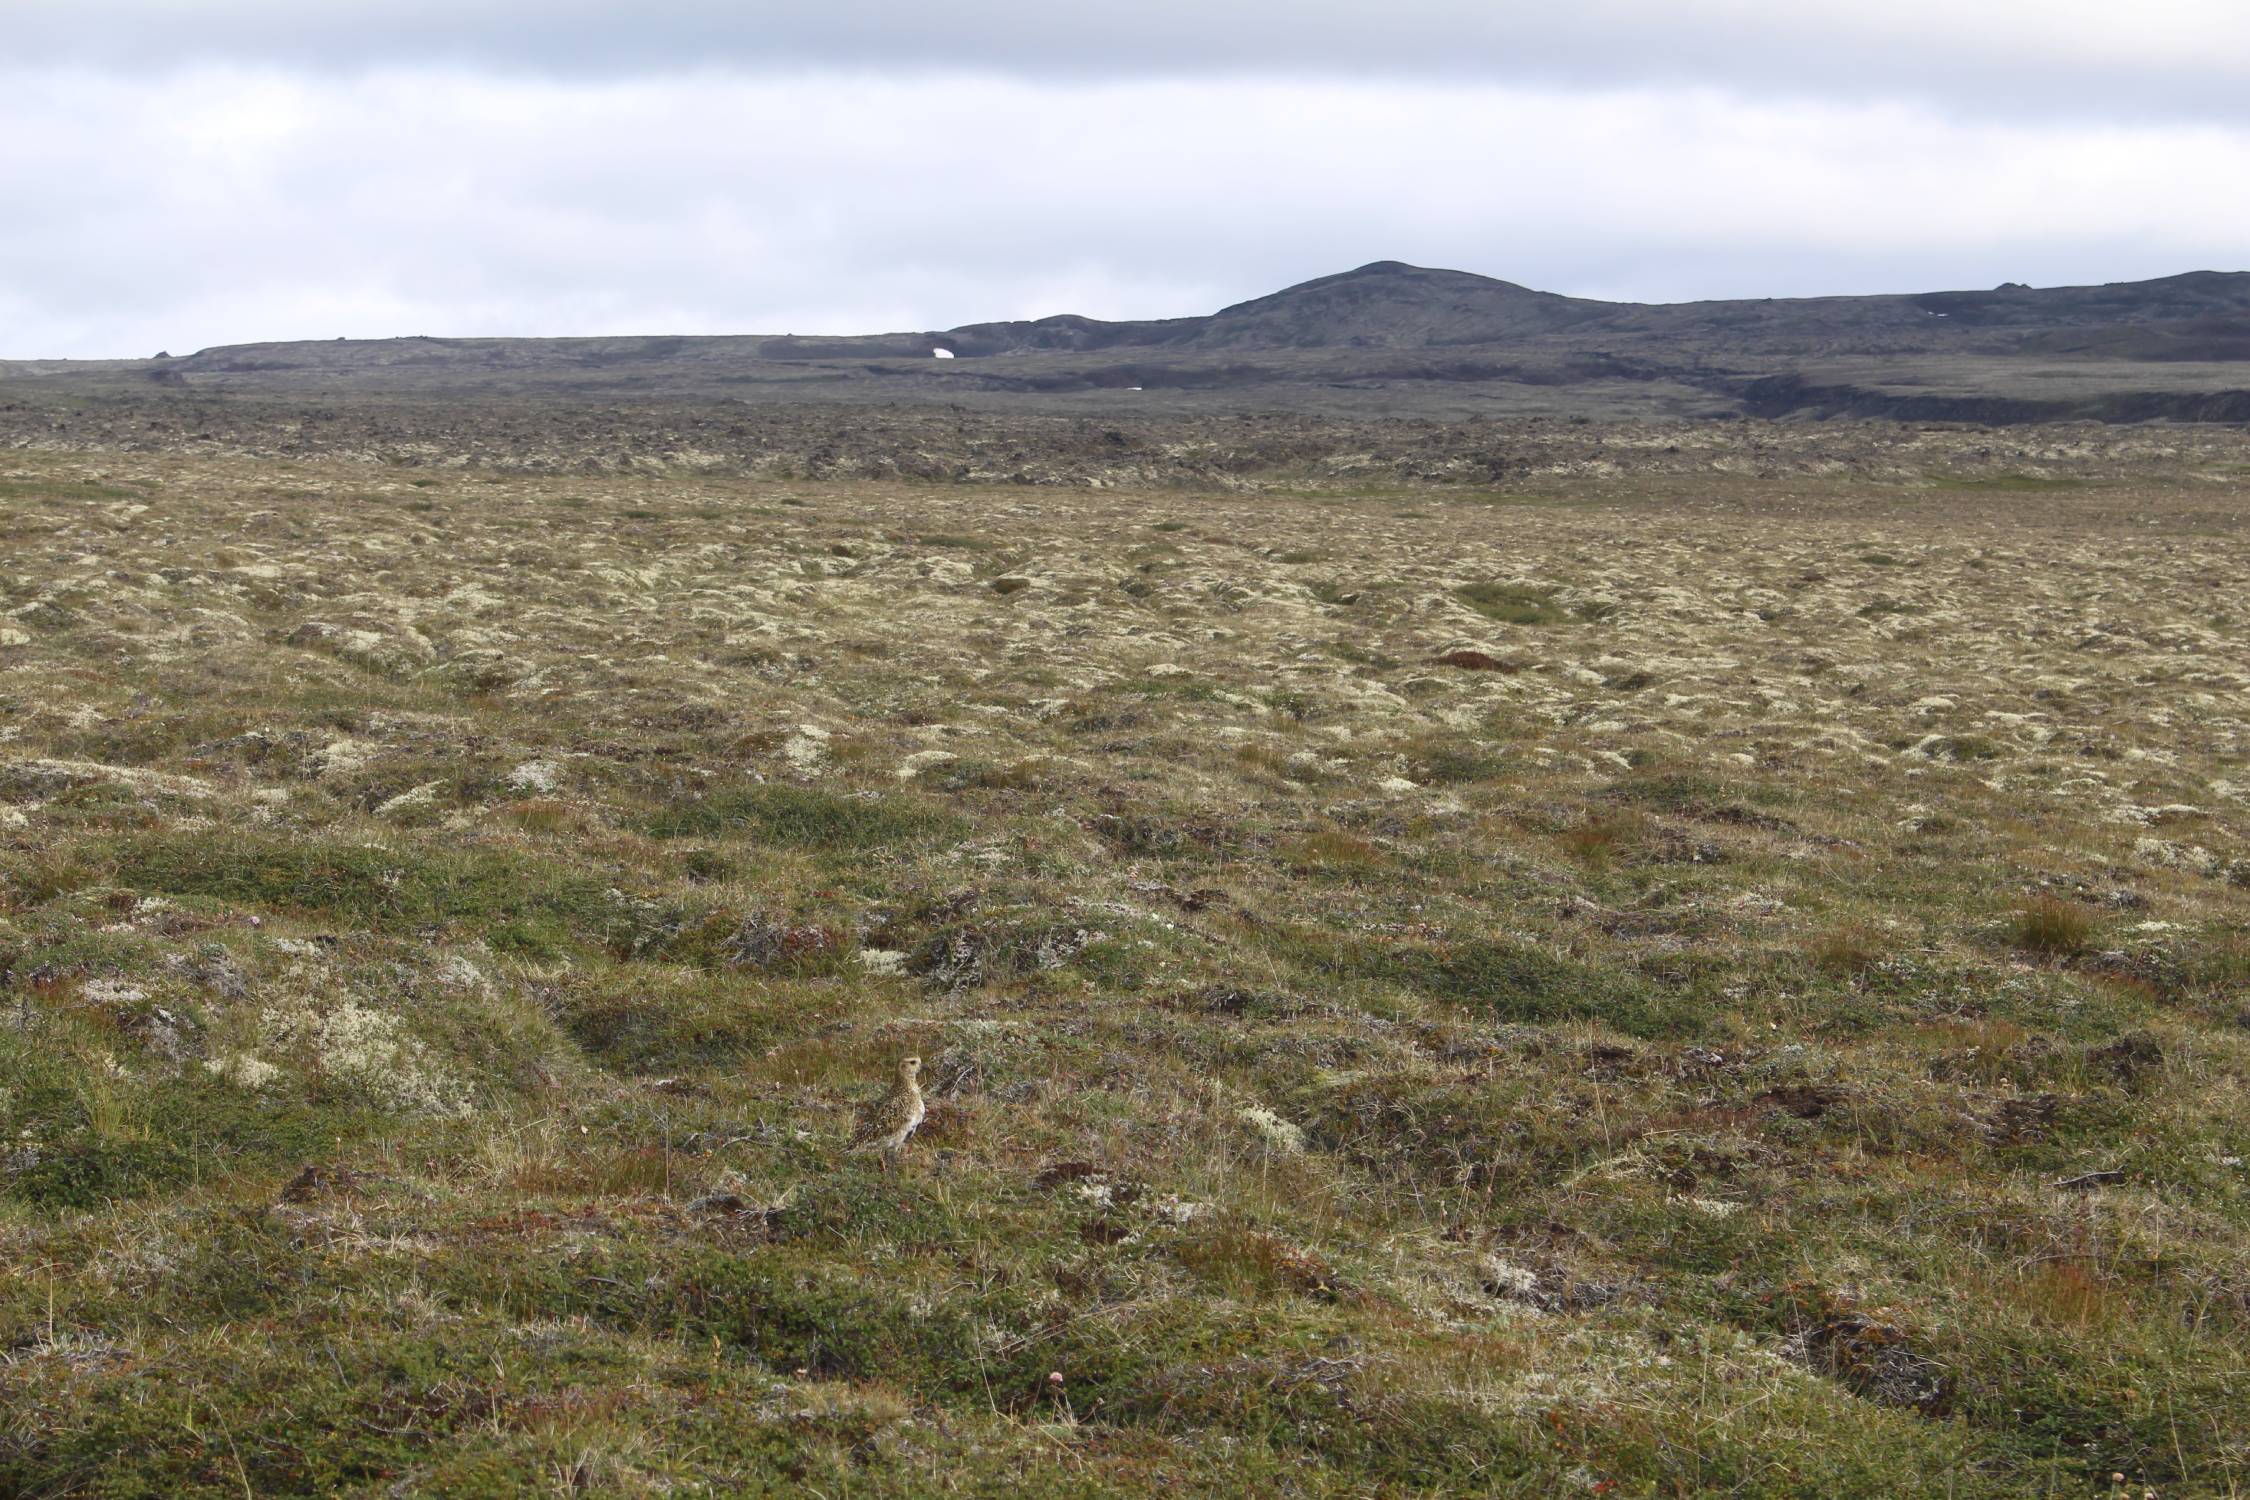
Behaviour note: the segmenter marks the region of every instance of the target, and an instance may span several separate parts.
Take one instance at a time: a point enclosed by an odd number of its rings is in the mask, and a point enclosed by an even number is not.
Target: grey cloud
[[[914,328],[1068,311],[1115,317],[1192,313],[1379,257],[1451,265],[1575,294],[1652,299],[2117,279],[2240,263],[2250,239],[2250,200],[2207,187],[2250,178],[2250,129],[1963,122],[1917,107],[1764,103],[1680,90],[1562,91],[1432,82],[1175,79],[1113,81],[712,73],[609,81],[501,78],[431,70],[323,77],[213,68],[139,78],[17,69],[0,72],[0,202],[29,206],[0,238],[0,357],[130,355],[268,338],[417,333],[832,332]]]
[[[10,0],[0,21],[0,58],[139,70],[213,61],[334,69],[433,64],[585,77],[716,67],[983,70],[1035,79],[1260,74],[1435,77],[1584,86],[1697,85],[1792,97],[1915,97],[1970,115],[2015,112],[2103,117],[2250,118],[2250,14],[2232,0],[2143,0],[2128,6],[2084,0],[1825,0],[1579,0],[1570,4],[1459,0],[1157,0],[1085,5],[1046,0],[842,0],[781,4],[751,0],[204,0]]]

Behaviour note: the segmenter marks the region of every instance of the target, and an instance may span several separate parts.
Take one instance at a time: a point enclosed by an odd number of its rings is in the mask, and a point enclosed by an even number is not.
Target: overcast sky
[[[0,357],[114,357],[273,338],[439,334],[877,331],[1071,311],[1111,317],[1194,313],[1378,258],[1458,267],[1575,295],[1646,300],[2105,281],[2250,265],[2250,5],[2243,0],[1578,0],[1125,0],[1086,6],[1058,0],[633,0],[0,0]]]

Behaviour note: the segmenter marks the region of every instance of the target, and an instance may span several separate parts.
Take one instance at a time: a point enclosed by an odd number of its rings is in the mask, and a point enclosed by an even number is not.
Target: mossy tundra
[[[1290,467],[1149,489],[1004,487],[392,461],[116,448],[0,455],[0,1495],[450,1495],[2224,1495],[2250,1478],[2250,528],[2237,438],[2040,455],[2040,482],[1978,469],[1979,434],[1744,429],[1686,453],[1627,433],[1583,464],[1511,477],[1507,494]],[[928,1121],[896,1164],[843,1151],[854,1110],[909,1052],[923,1058]]]

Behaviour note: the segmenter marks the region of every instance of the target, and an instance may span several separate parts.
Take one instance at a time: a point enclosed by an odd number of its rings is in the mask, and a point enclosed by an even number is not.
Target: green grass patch
[[[1503,623],[1530,626],[1554,624],[1567,619],[1567,613],[1555,599],[1556,590],[1549,586],[1498,582],[1486,582],[1463,586],[1455,591],[1456,597],[1484,616]]]
[[[361,1134],[362,1119],[352,1111],[322,1108],[282,1091],[253,1094],[211,1077],[198,1067],[172,1079],[125,1081],[107,1075],[97,1032],[64,1020],[34,1032],[0,1031],[0,1073],[10,1084],[0,1095],[0,1138],[12,1143],[13,1160],[0,1176],[0,1192],[42,1210],[85,1210],[188,1185],[198,1179],[333,1150],[339,1139]]]
[[[1547,949],[1502,938],[1470,937],[1439,941],[1362,938],[1325,929],[1277,927],[1264,934],[1271,948],[1310,976],[1326,981],[1357,980],[1401,987],[1503,1021],[1599,1020],[1629,1035],[1675,1035],[1688,1028],[1676,999],[1629,972],[1555,954]]]
[[[502,950],[542,955],[602,940],[619,917],[609,882],[575,864],[513,852],[459,847],[389,849],[246,834],[238,830],[221,839],[203,833],[151,832],[119,840],[113,857],[137,888],[148,893],[402,932],[449,928],[477,934]]]
[[[873,851],[936,846],[965,838],[968,826],[954,815],[915,800],[885,795],[850,795],[784,784],[750,784],[714,790],[664,808],[646,823],[646,832],[657,838],[711,838],[737,836],[780,847],[813,851]]]
[[[154,486],[134,487],[97,482],[0,477],[0,501],[18,499],[41,501],[90,501],[146,499]]]

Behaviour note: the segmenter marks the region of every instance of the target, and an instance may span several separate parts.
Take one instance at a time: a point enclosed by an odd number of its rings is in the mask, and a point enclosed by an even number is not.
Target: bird
[[[895,1078],[888,1092],[874,1104],[863,1109],[849,1148],[855,1151],[880,1152],[887,1161],[923,1123],[927,1113],[925,1101],[917,1079],[923,1062],[914,1055],[900,1060]]]

